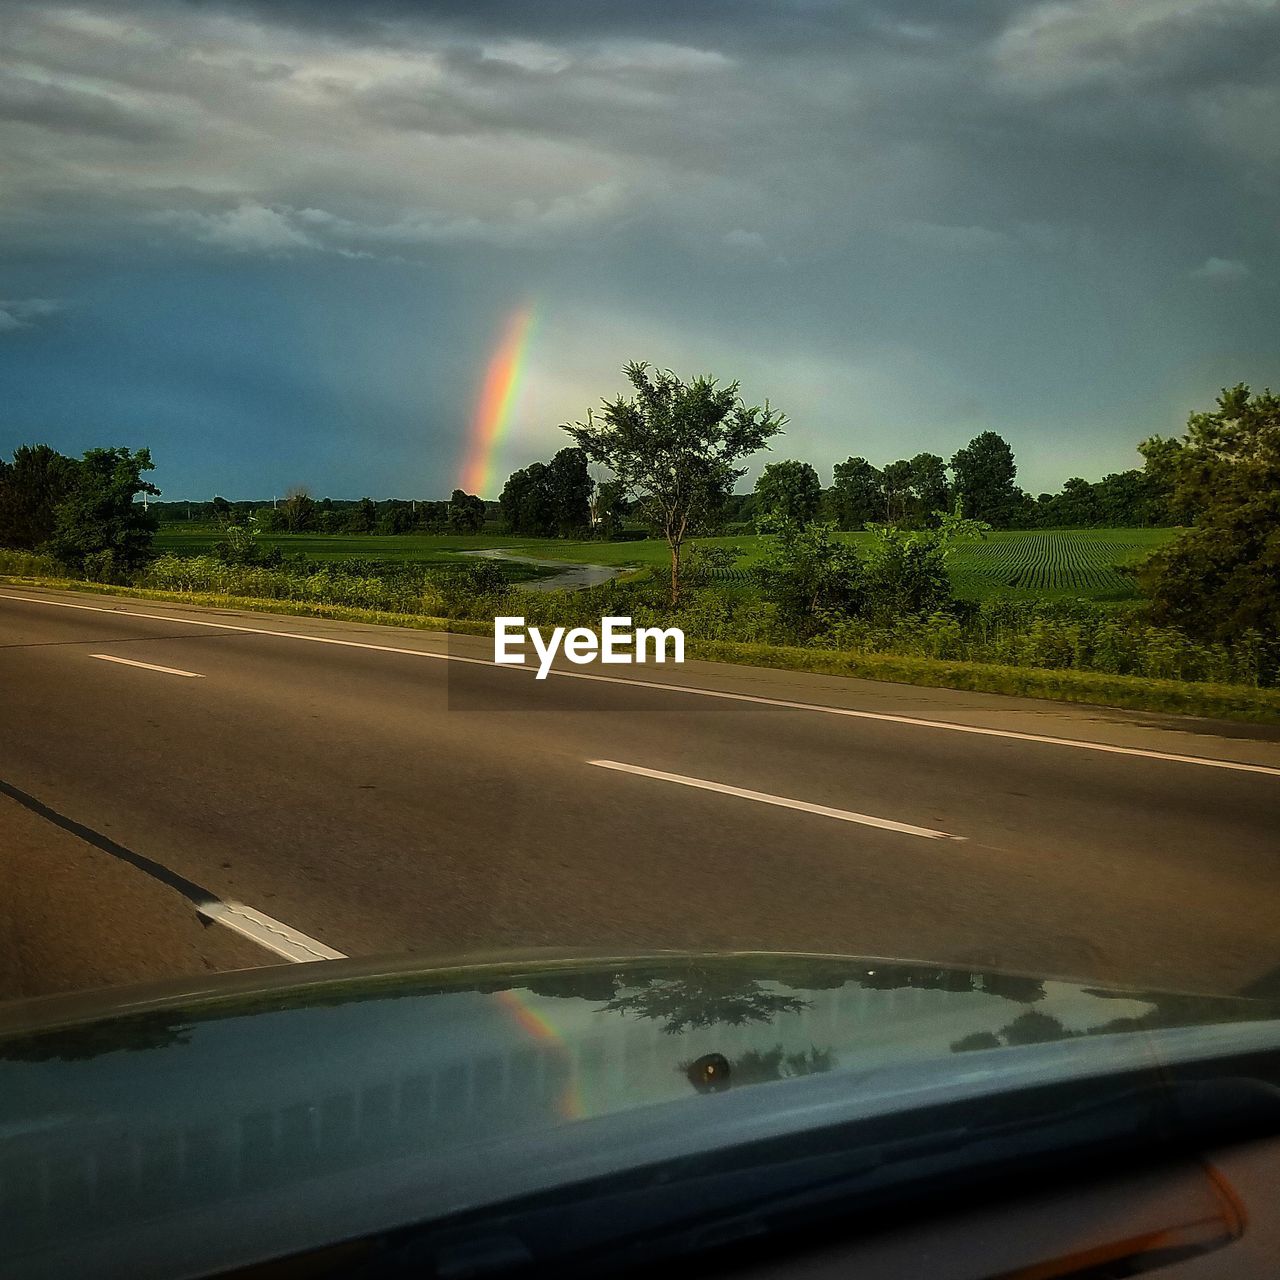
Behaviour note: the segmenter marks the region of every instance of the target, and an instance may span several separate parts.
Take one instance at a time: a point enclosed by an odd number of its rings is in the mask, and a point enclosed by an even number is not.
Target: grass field
[[[986,540],[956,547],[950,564],[957,593],[969,599],[1000,595],[1016,598],[1059,597],[1122,600],[1134,597],[1132,582],[1125,570],[1177,534],[1170,529],[1088,529],[993,532]],[[665,565],[669,559],[666,544],[660,540],[606,542],[532,538],[485,532],[478,535],[427,534],[373,535],[263,534],[261,544],[316,559],[334,560],[355,557],[427,564],[458,564],[458,552],[493,547],[540,559],[634,567]],[[210,552],[219,535],[212,525],[163,524],[156,538],[156,549],[186,556]],[[694,545],[735,548],[740,551],[739,573],[729,573],[729,581],[747,581],[745,570],[760,559],[770,539],[761,535],[696,539]],[[841,535],[853,543],[868,543],[872,534],[850,533]]]

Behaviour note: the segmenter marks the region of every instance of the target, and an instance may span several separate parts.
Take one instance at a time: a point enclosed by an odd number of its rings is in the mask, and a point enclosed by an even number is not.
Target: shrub
[[[66,577],[66,571],[62,565],[51,556],[30,552],[0,548],[0,574],[29,577]]]
[[[801,639],[853,617],[859,617],[866,611],[868,592],[866,565],[857,549],[834,536],[833,526],[822,524],[799,525],[789,521],[774,521],[771,526],[777,535],[755,573],[762,597],[776,606],[780,620]]]

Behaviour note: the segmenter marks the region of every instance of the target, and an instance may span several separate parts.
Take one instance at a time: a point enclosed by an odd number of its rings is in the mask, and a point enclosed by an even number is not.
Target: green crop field
[[[505,545],[510,540],[499,538],[492,539],[445,535],[264,534],[258,539],[264,548],[278,547],[286,554],[301,554],[315,560],[335,560],[354,557],[366,559],[434,563],[456,563],[456,552],[463,549]],[[215,526],[176,522],[161,525],[155,540],[156,550],[181,555],[209,554],[221,536]]]
[[[1006,595],[1019,598],[1046,597],[1121,600],[1134,597],[1132,578],[1125,571],[1178,532],[1170,529],[1088,529],[1076,530],[994,531],[986,539],[956,546],[949,563],[958,595],[970,598]],[[377,535],[263,534],[261,544],[318,560],[354,558],[456,566],[459,552],[490,548],[539,559],[627,567],[660,566],[668,563],[667,545],[660,540],[605,542],[533,538],[485,532],[477,535],[431,534]],[[156,549],[182,555],[208,554],[220,536],[214,527],[179,523],[163,525],[156,538]],[[750,566],[759,561],[769,542],[767,536],[696,538],[691,545],[732,548],[740,552],[737,568],[722,573],[727,584],[747,586]],[[870,542],[870,533],[849,533],[840,536],[863,546]]]
[[[995,594],[1124,599],[1134,595],[1133,580],[1127,571],[1157,547],[1168,541],[1177,531],[1165,529],[1092,529],[1084,530],[1007,531],[992,533],[986,540],[957,547],[950,565],[958,593],[972,598]]]

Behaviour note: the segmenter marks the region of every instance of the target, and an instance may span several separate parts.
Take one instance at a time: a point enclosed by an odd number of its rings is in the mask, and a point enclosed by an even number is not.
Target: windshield
[[[1280,1023],[1280,400],[1276,398],[1277,12],[1249,0],[633,5],[90,1],[5,6],[0,62],[0,380],[0,1256],[74,1271],[91,1255],[162,1275],[199,1217],[238,1247],[190,1274],[459,1214],[663,1162],[912,1115],[900,1137],[959,1151],[948,1107],[1036,1096],[1036,1118],[1076,1116],[1082,1080],[1131,1090],[1266,1079]]]

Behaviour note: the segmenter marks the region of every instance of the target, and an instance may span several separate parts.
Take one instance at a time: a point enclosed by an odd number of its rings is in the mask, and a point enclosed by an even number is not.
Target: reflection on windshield
[[[809,1007],[809,1002],[793,996],[767,991],[757,982],[715,972],[706,972],[677,979],[648,978],[637,988],[615,996],[605,1004],[603,1011],[624,1013],[632,1016],[660,1021],[666,1034],[676,1035],[694,1029],[704,1029],[717,1024],[740,1026],[752,1022],[767,1022],[784,1013],[796,1013]],[[620,975],[623,985],[628,985],[625,975]]]
[[[70,1220],[92,1229],[113,1221],[125,1204],[145,1205],[148,1212],[218,1201],[328,1173],[364,1170],[392,1159],[448,1156],[483,1144],[524,1143],[666,1102],[702,1106],[700,1099],[748,1088],[784,1090],[809,1077],[847,1078],[849,1099],[863,1097],[872,1074],[892,1084],[901,1067],[950,1061],[952,1052],[1007,1049],[1112,1032],[1275,1016],[1269,1005],[1105,990],[989,972],[821,956],[671,957],[482,971],[406,972],[316,980],[286,989],[262,988],[0,1040],[0,1179],[22,1202],[0,1207],[33,1238]],[[32,1133],[20,1125],[37,1073],[45,1112],[61,1117],[60,1125]],[[114,1119],[105,1129],[94,1120],[106,1104]],[[245,1062],[254,1062],[254,1087],[245,1088]]]

